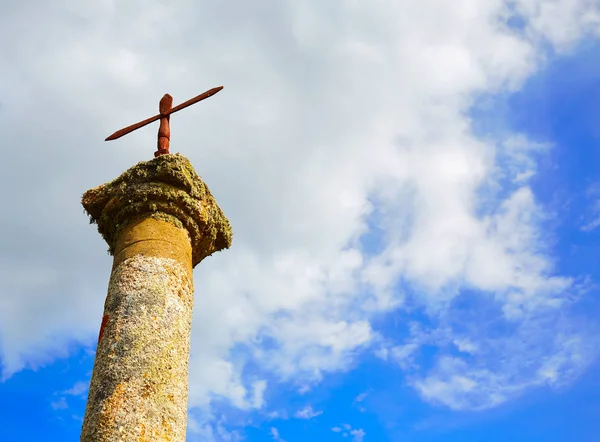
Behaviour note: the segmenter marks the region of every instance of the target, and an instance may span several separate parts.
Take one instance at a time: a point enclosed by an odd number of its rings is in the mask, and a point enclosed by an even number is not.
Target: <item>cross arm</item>
[[[209,90],[191,99],[172,108],[171,110],[164,114],[159,114],[137,123],[122,129],[114,133],[105,139],[105,141],[109,141],[117,139],[127,134],[151,123],[185,108],[191,105],[210,97],[223,89],[223,85]]]

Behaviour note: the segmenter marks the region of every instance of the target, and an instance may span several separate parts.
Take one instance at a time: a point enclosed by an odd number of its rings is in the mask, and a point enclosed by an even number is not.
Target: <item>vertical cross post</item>
[[[159,114],[164,115],[160,119],[160,124],[158,132],[157,150],[154,154],[155,157],[169,153],[170,137],[170,115],[169,113],[172,109],[173,98],[169,94],[165,94],[159,104]]]

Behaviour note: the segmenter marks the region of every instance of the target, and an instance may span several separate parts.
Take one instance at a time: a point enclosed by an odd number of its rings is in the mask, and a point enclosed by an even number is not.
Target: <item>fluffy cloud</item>
[[[362,349],[384,341],[384,353],[411,373],[412,383],[425,399],[456,408],[481,408],[500,403],[525,388],[545,382],[559,384],[581,371],[594,353],[585,331],[563,318],[560,334],[547,331],[574,288],[572,280],[554,274],[539,222],[544,215],[526,181],[536,171],[530,153],[541,148],[517,134],[500,134],[485,140],[475,137],[468,112],[476,97],[516,89],[543,64],[545,44],[565,51],[588,31],[598,32],[598,6],[587,0],[454,1],[425,0],[381,1],[375,5],[349,1],[332,4],[315,0],[288,4],[266,0],[226,6],[215,2],[98,2],[91,4],[64,0],[57,2],[13,2],[0,17],[0,54],[6,80],[0,86],[3,135],[7,146],[0,180],[7,191],[1,224],[0,261],[4,289],[0,297],[0,346],[4,375],[67,355],[71,344],[92,345],[98,329],[110,261],[103,244],[81,213],[79,198],[83,191],[115,177],[126,167],[152,156],[154,129],[144,130],[107,145],[102,140],[116,129],[154,113],[159,98],[167,91],[179,102],[221,83],[226,87],[217,97],[172,117],[172,150],[187,154],[229,217],[236,233],[232,249],[205,260],[195,272],[196,298],[190,367],[190,406],[206,408],[216,396],[242,409],[263,407],[266,375],[304,385],[319,381],[324,373],[350,369]],[[371,329],[372,316],[408,305],[422,307],[435,320],[417,327],[405,344]],[[426,341],[442,348],[440,358],[427,370],[418,362],[419,347]],[[458,309],[454,303],[468,289],[482,302]],[[376,233],[378,246],[364,245],[363,235]],[[247,373],[250,362],[259,366],[262,375]],[[521,363],[526,356],[537,361],[525,370]],[[218,434],[200,422],[196,430]],[[485,312],[497,322],[480,322]],[[465,314],[473,327],[460,327]],[[482,338],[496,326],[494,339]],[[470,359],[453,355],[456,348]],[[512,356],[499,363],[497,354]]]
[[[354,442],[362,442],[367,433],[362,429],[353,429],[351,425],[347,424],[343,424],[339,427],[334,427],[330,430],[335,433],[340,433],[345,439],[350,435]]]
[[[273,427],[271,429],[271,435],[273,440],[277,442],[285,442],[285,440],[281,438],[281,437],[277,428]]]
[[[297,418],[302,419],[311,419],[320,415],[324,412],[320,411],[316,411],[312,409],[312,406],[307,406],[297,411],[294,416]]]

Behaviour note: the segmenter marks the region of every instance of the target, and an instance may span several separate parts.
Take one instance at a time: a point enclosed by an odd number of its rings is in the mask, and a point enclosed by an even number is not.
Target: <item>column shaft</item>
[[[191,259],[192,252],[188,232],[168,222],[151,218],[146,218],[129,224],[119,235],[115,248],[114,262],[107,295],[81,438],[85,442],[140,441],[185,441],[187,412],[189,352],[193,299],[193,285]]]

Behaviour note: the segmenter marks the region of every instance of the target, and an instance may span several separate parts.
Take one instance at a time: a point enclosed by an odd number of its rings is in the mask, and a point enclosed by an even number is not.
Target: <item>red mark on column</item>
[[[99,332],[98,343],[99,344],[103,336],[104,330],[109,318],[109,315],[104,315],[102,319],[100,330]]]

